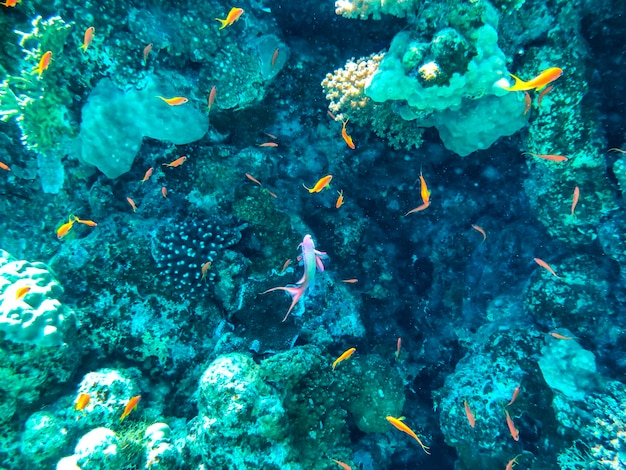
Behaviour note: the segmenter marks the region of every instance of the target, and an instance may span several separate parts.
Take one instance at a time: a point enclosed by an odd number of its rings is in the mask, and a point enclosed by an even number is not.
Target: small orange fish
[[[6,0],[5,3],[1,3],[0,5],[7,7],[15,7],[17,3],[21,3],[21,0]]]
[[[143,62],[145,66],[147,64],[147,60],[152,50],[154,44],[150,43],[143,49]]]
[[[541,72],[538,76],[527,82],[523,81],[513,74],[510,74],[515,81],[514,85],[510,87],[504,87],[505,90],[510,91],[522,91],[534,89],[538,91],[542,89],[550,83],[558,79],[562,75],[563,71],[561,68],[556,67],[552,67]]]
[[[396,418],[392,416],[386,416],[387,421],[391,423],[397,429],[409,435],[415,439],[422,448],[424,452],[428,455],[431,453],[428,451],[429,447],[425,446],[416,434],[404,423],[403,424],[404,417]]]
[[[553,89],[553,86],[551,85],[544,89],[539,95],[537,99],[537,103],[539,108],[541,108],[541,102],[544,96],[548,93]]]
[[[153,172],[153,167],[150,167],[145,173],[143,178],[141,181],[142,185],[144,183],[152,176]]]
[[[342,280],[342,282],[351,284],[355,284],[358,283],[358,279],[353,278],[351,279],[346,279]]]
[[[429,190],[421,169],[420,168],[420,173],[419,177],[420,181],[420,193],[423,203],[423,204],[414,209],[410,210],[404,215],[407,216],[412,213],[417,212],[424,210],[429,207],[430,203],[430,199],[431,191]]]
[[[0,169],[7,171],[11,171],[9,166],[6,164],[2,162],[0,162]]]
[[[257,179],[248,173],[245,173],[245,175],[248,179],[257,184],[260,186],[262,186],[261,182]]]
[[[239,19],[244,12],[243,8],[237,8],[233,7],[229,12],[226,19],[215,18],[215,20],[221,23],[219,30],[225,29],[224,28],[233,24]]]
[[[529,152],[524,152],[524,154],[527,154],[532,156],[538,158],[550,161],[559,162],[567,161],[569,159],[566,157],[561,155],[541,154],[537,154]]]
[[[354,347],[347,350],[343,353],[333,362],[332,366],[332,370],[334,371],[337,365],[351,357],[356,350]]]
[[[181,166],[188,158],[187,156],[182,156],[177,159],[169,163],[164,163],[161,165],[166,166],[172,168]]]
[[[79,219],[78,217],[74,217],[74,222],[92,227],[98,226],[97,225],[97,223],[91,220],[89,220]]]
[[[397,342],[397,346],[395,354],[395,360],[397,361],[399,358],[401,351],[401,343],[402,345],[401,337],[398,337]]]
[[[338,196],[335,206],[338,210],[343,204],[344,202],[343,190],[339,190],[341,191],[338,191]]]
[[[21,286],[23,287],[19,287],[16,291],[16,300],[22,300],[25,296],[31,289],[31,287],[29,286]]]
[[[278,143],[272,142],[264,142],[266,143],[258,144],[259,147],[278,147]]]
[[[87,28],[84,34],[84,38],[83,43],[79,48],[85,52],[91,43],[93,39],[94,31],[95,33],[95,29],[92,25],[91,27]]]
[[[43,54],[43,55],[40,60],[37,67],[35,69],[40,78],[44,71],[48,69],[50,63],[52,58],[52,51],[48,51]]]
[[[349,120],[347,118],[344,122],[343,120],[342,129],[342,136],[349,148],[354,149],[355,149],[355,145],[353,142],[352,138],[347,133],[346,126]]]
[[[327,110],[327,115],[332,119],[335,121],[337,120],[336,116],[329,110],[328,112]]]
[[[508,411],[509,410],[505,410],[507,425],[511,435],[515,441],[519,441],[520,435],[519,431],[515,426],[513,421]]]
[[[519,384],[514,390],[511,400],[507,403],[507,407],[513,404],[516,400],[518,396],[521,389],[521,387]]]
[[[129,204],[134,212],[138,211],[137,210],[137,207],[133,199],[129,197],[126,198],[126,199]]]
[[[120,418],[120,422],[121,422],[130,414],[132,410],[136,408],[141,396],[139,395],[132,397],[126,405],[124,409],[123,413]]]
[[[163,198],[167,198],[167,189],[164,185],[163,187],[162,185],[161,192]]]
[[[466,400],[464,400],[464,407],[467,419],[469,423],[472,428],[475,428],[475,417],[468,404]]]
[[[69,221],[60,226],[57,230],[57,239],[61,239],[68,235],[68,234],[71,230],[76,219],[72,216],[70,216]]]
[[[209,114],[214,103],[216,96],[216,86],[213,86],[210,91],[210,93],[208,99],[208,112]]]
[[[346,464],[345,463],[335,459],[331,459],[334,463],[338,464],[342,469],[347,470],[352,470],[350,466]]]
[[[202,265],[201,270],[201,281],[204,280],[208,271],[211,267],[212,263],[211,261],[208,261]]]
[[[279,54],[279,50],[280,50],[278,47],[274,50],[271,61],[271,65],[272,69],[275,65]]]
[[[320,192],[326,187],[327,187],[332,179],[332,175],[327,175],[318,180],[316,184],[315,184],[313,188],[310,188],[306,187],[303,183],[303,187],[309,191],[309,193],[315,193]]]
[[[505,468],[505,470],[512,470],[514,465],[517,464],[517,459],[522,456],[519,454],[516,456],[508,462]]]
[[[280,274],[284,273],[290,264],[292,260],[291,259],[287,259],[284,263],[281,269]]]
[[[574,338],[575,337],[565,336],[556,332],[550,332],[549,334],[556,339],[563,340],[573,340]]]
[[[90,395],[85,393],[81,393],[77,398],[75,404],[75,408],[74,406],[75,411],[82,411],[89,404],[90,400]]]
[[[188,102],[188,98],[184,97],[179,97],[165,98],[157,94],[157,98],[159,98],[170,106],[176,106],[184,104]]]
[[[555,272],[551,266],[549,265],[544,261],[538,258],[534,258],[534,261],[541,267],[545,269],[550,272],[553,276],[559,279],[561,279]]]
[[[275,193],[265,188],[264,188],[265,190],[271,197],[276,198],[278,197]]]
[[[577,185],[574,190],[573,195],[571,207],[571,217],[575,216],[575,209],[579,200],[580,192],[579,188]]]
[[[483,237],[483,239],[481,243],[485,241],[487,237],[485,230],[481,227],[477,225],[471,225],[471,227],[480,233]]]
[[[532,100],[530,94],[526,91],[524,91],[525,108],[523,114],[524,116],[530,111],[532,103]]]

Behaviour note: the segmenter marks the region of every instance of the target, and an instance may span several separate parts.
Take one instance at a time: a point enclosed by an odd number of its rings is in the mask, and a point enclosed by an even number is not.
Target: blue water
[[[253,1],[231,4],[217,1],[51,2],[25,0],[0,6],[0,368],[0,468],[13,469],[506,469],[626,469],[625,302],[623,196],[626,179],[626,119],[621,65],[626,59],[624,1],[460,0]]]

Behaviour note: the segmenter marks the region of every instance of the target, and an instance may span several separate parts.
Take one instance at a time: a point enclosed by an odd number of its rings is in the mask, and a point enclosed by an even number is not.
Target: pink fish
[[[312,237],[307,234],[299,246],[302,250],[301,260],[304,267],[304,273],[301,279],[294,286],[276,287],[266,290],[260,294],[265,294],[273,291],[282,290],[288,292],[292,297],[292,301],[291,305],[282,321],[284,322],[305,292],[314,285],[314,279],[317,270],[324,272],[324,266],[321,260],[327,257],[326,253],[316,250]]]

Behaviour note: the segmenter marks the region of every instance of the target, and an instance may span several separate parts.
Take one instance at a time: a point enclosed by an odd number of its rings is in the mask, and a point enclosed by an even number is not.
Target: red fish
[[[146,182],[152,175],[153,171],[153,167],[150,167],[145,173],[143,178],[141,181],[142,184]]]
[[[133,410],[136,408],[141,396],[139,395],[132,397],[128,402],[125,407],[123,413],[120,418],[120,422],[122,422],[131,412]]]
[[[169,163],[164,163],[161,165],[166,166],[172,168],[181,166],[188,158],[187,156],[182,156],[177,159]]]
[[[50,63],[52,58],[52,51],[48,51],[43,54],[43,55],[40,60],[37,67],[35,69],[39,76],[40,78],[44,71],[48,69]]]
[[[94,35],[95,29],[92,25],[91,27],[87,28],[84,34],[84,38],[83,43],[80,47],[83,51],[84,52],[85,52],[91,43]]]
[[[216,86],[213,86],[210,91],[210,93],[208,99],[208,112],[210,113],[212,107],[214,103],[216,96]]]
[[[159,98],[169,105],[172,106],[178,106],[186,103],[189,101],[188,98],[184,97],[180,97],[165,98],[157,94],[157,98]]]
[[[553,89],[553,86],[551,85],[544,89],[540,94],[537,99],[537,103],[539,108],[541,107],[541,102],[543,97]]]

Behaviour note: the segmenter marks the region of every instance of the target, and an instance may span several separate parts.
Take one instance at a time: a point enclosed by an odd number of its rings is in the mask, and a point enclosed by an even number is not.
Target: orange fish
[[[74,221],[78,223],[92,227],[98,226],[97,225],[97,223],[91,220],[87,220],[79,219],[78,217],[74,217]]]
[[[407,216],[412,213],[417,212],[424,210],[429,207],[430,203],[430,198],[431,192],[428,188],[427,184],[422,174],[422,170],[420,168],[420,173],[419,177],[420,181],[420,193],[423,203],[423,204],[414,209],[411,210],[404,215]]]
[[[39,76],[40,77],[45,70],[47,70],[51,61],[52,55],[52,51],[48,51],[43,54],[43,55],[40,60],[37,67],[35,69]]]
[[[530,111],[532,103],[532,100],[530,94],[526,91],[524,92],[525,108],[523,114],[524,116]]]
[[[271,65],[272,69],[275,65],[279,54],[279,48],[276,48],[273,53],[271,61]]]
[[[2,162],[0,162],[0,169],[7,171],[11,171],[9,166],[6,164]]]
[[[537,154],[529,152],[524,152],[524,154],[527,154],[537,158],[543,159],[556,162],[561,162],[566,161],[569,159],[566,157],[561,155],[541,154]]]
[[[347,145],[352,149],[355,149],[355,146],[351,137],[347,133],[346,127],[348,120],[347,118],[344,122],[343,120],[342,129],[342,136]]]
[[[350,466],[346,464],[345,463],[335,459],[331,459],[334,463],[338,464],[342,469],[347,470],[352,470]]]
[[[127,201],[130,205],[134,213],[135,212],[137,211],[137,207],[133,199],[129,197],[126,198]]]
[[[258,144],[259,147],[278,147],[278,144],[274,142],[265,142],[267,143]]]
[[[5,3],[0,4],[1,5],[7,7],[15,7],[17,3],[21,3],[21,0],[6,0]]]
[[[517,463],[517,459],[522,456],[519,454],[516,456],[508,462],[505,468],[505,470],[512,470],[514,465]]]
[[[467,419],[469,423],[472,428],[475,428],[475,417],[468,404],[466,400],[464,400],[464,407]]]
[[[153,172],[153,167],[150,167],[145,173],[143,178],[141,181],[142,185],[144,183],[152,176]]]
[[[167,189],[164,185],[163,187],[162,185],[161,192],[163,198],[167,198]]]
[[[202,265],[201,270],[201,281],[204,280],[208,271],[211,267],[212,263],[211,261],[208,261]]]
[[[521,387],[519,384],[514,390],[511,400],[507,403],[507,407],[513,404],[516,400],[518,396],[521,389]]]
[[[342,280],[342,282],[352,284],[354,284],[358,283],[358,279],[351,278],[353,279],[348,279]]]
[[[22,300],[25,296],[31,289],[31,287],[29,286],[21,286],[23,287],[19,287],[16,291],[16,300]]]
[[[60,226],[57,230],[57,239],[61,239],[68,235],[68,234],[71,230],[75,221],[75,220],[74,216],[70,216],[69,221]]]
[[[226,19],[215,18],[215,20],[221,23],[219,30],[225,29],[224,28],[233,24],[239,19],[244,12],[243,8],[237,8],[233,7],[229,12]]]
[[[515,441],[519,441],[519,431],[515,426],[513,421],[508,411],[509,410],[505,410],[507,425],[509,429],[511,435]]]
[[[510,91],[522,91],[534,89],[538,91],[544,88],[545,86],[559,78],[562,74],[563,70],[557,67],[552,67],[541,72],[538,76],[527,82],[523,81],[514,75],[510,74],[515,81],[514,85],[510,87],[504,87],[505,90]]]
[[[216,96],[216,86],[213,86],[210,91],[210,92],[208,100],[208,112],[210,113],[212,107],[214,103]]]
[[[401,350],[401,346],[402,342],[401,341],[401,337],[398,337],[397,342],[397,348],[395,354],[394,353],[396,362],[399,358]]]
[[[120,422],[121,422],[130,414],[132,410],[136,408],[141,396],[139,395],[132,397],[126,405],[124,409],[123,413],[120,418]]]
[[[483,239],[481,243],[485,241],[487,237],[485,230],[481,227],[477,225],[471,225],[471,227],[480,233],[483,237]]]
[[[172,106],[176,106],[184,104],[188,102],[188,98],[184,97],[179,97],[165,98],[157,94],[157,98],[159,98],[169,105]]]
[[[281,269],[280,274],[284,273],[290,264],[292,260],[291,259],[287,259],[284,263]]]
[[[145,66],[147,64],[147,60],[149,55],[152,50],[153,45],[154,44],[150,43],[143,49],[143,62]]]
[[[83,50],[83,52],[85,52],[91,43],[94,35],[95,29],[92,25],[91,27],[87,28],[84,34],[84,39],[83,43],[79,48]]]
[[[261,182],[248,173],[245,173],[245,175],[248,179],[257,184],[260,186],[262,186]]]
[[[561,279],[555,272],[551,266],[549,265],[544,261],[538,258],[534,258],[534,261],[540,266],[548,271],[555,277],[559,279]]]
[[[303,187],[309,191],[309,193],[315,193],[320,192],[326,187],[327,187],[332,179],[332,175],[327,175],[318,180],[316,184],[315,184],[313,188],[310,188],[306,187],[303,183]]]
[[[544,89],[540,94],[537,99],[537,103],[539,108],[541,107],[541,102],[543,97],[553,89],[553,86],[551,85]]]
[[[333,362],[332,366],[332,370],[334,371],[337,365],[347,359],[351,357],[356,350],[354,347],[347,350],[343,353]]]
[[[573,195],[571,207],[571,216],[575,216],[574,212],[578,202],[579,201],[580,191],[578,186],[576,186],[574,190]]]
[[[177,159],[169,163],[164,163],[161,165],[166,166],[172,168],[181,166],[187,159],[189,157],[185,156],[182,156]]]
[[[332,119],[335,121],[337,120],[336,116],[329,110],[328,112],[327,110],[327,115]]]
[[[339,196],[338,197],[335,206],[338,209],[343,205],[344,201],[343,190],[339,190],[341,191],[338,191]]]
[[[75,411],[82,411],[89,404],[90,400],[90,395],[85,393],[81,393],[77,398],[75,404]]]
[[[575,337],[565,336],[560,334],[556,332],[550,332],[549,334],[556,339],[563,340],[573,340],[574,338]]]
[[[428,455],[431,453],[428,451],[429,447],[425,446],[416,434],[404,423],[403,424],[404,417],[397,418],[390,416],[386,416],[386,419],[395,427],[399,430],[409,435],[415,439],[422,448],[424,452]]]

